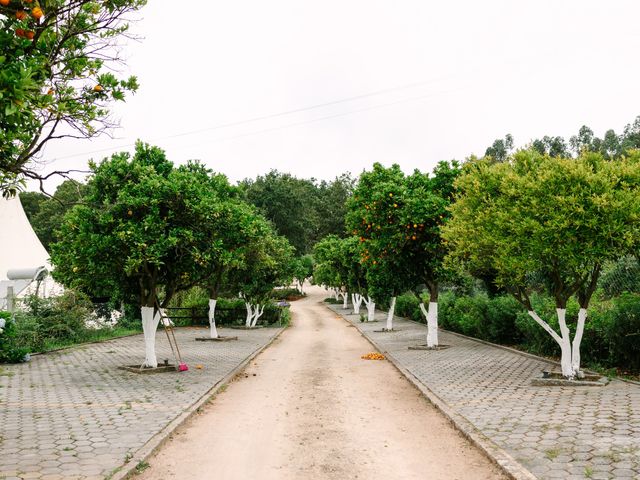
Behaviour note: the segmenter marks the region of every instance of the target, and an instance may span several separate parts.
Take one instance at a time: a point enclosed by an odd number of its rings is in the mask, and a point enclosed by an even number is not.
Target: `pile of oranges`
[[[376,352],[372,352],[361,356],[361,359],[370,360],[385,360],[386,358],[385,356],[381,354]]]

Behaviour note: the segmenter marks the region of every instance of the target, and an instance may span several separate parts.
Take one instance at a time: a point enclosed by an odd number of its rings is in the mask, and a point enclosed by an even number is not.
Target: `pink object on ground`
[[[178,369],[179,372],[188,371],[188,367],[187,364],[183,363],[180,363]]]

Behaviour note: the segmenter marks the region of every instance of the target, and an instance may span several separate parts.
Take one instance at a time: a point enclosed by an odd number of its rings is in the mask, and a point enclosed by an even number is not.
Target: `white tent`
[[[0,198],[0,309],[4,306],[8,286],[14,287],[14,294],[18,294],[31,282],[25,282],[24,274],[32,272],[34,276],[39,275],[43,267],[50,271],[49,255],[36,235],[24,211],[18,196],[8,199]],[[54,288],[53,282],[49,281],[48,288]],[[11,280],[7,274],[10,270],[12,271]],[[45,293],[41,287],[40,293]]]

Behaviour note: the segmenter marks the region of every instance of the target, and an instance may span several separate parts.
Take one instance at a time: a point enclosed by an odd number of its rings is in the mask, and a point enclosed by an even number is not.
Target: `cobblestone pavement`
[[[366,336],[372,339],[393,357],[450,407],[469,421],[482,433],[507,452],[540,479],[640,479],[640,385],[615,380],[605,387],[569,387],[531,386],[531,379],[540,378],[542,369],[549,369],[550,363],[442,331],[439,336],[440,343],[452,346],[440,351],[409,350],[408,346],[426,343],[426,326],[395,316],[394,332],[384,333],[373,332],[381,329],[386,315],[378,311],[375,323],[360,323],[359,317],[333,304],[333,310],[354,324]]]
[[[220,329],[222,335],[238,335],[238,341],[220,342],[196,342],[195,337],[204,335],[207,329],[184,328],[175,330],[183,358],[190,367],[190,371],[152,374],[139,374],[118,370],[118,366],[139,364],[144,357],[143,335],[123,338],[33,357],[29,363],[17,365],[3,365],[4,372],[0,379],[0,479],[101,479],[107,477],[153,436],[189,407],[253,353],[271,340],[280,330],[273,327],[248,331]],[[157,335],[157,352],[159,361],[173,358],[165,335],[160,329]]]

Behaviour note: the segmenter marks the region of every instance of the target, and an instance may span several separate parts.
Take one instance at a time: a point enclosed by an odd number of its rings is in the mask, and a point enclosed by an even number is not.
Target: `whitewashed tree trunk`
[[[219,337],[215,321],[215,310],[217,302],[217,299],[209,299],[209,312],[208,314],[210,326],[210,338],[215,339]]]
[[[348,300],[349,296],[347,292],[341,292],[341,296],[343,297],[343,309],[347,309],[348,307]]]
[[[421,302],[419,306],[422,312],[425,317],[427,324],[427,347],[432,348],[437,347],[439,343],[438,338],[438,306],[437,302],[430,302],[428,310],[422,302]]]
[[[386,330],[392,330],[393,328],[393,320],[395,308],[396,300],[396,296],[392,297],[391,296],[391,300],[389,310],[387,314],[386,326]]]
[[[255,304],[254,309],[253,319],[251,323],[251,327],[255,327],[257,324],[258,319],[262,316],[264,311],[265,305]]]
[[[159,312],[154,315],[154,307],[141,306],[141,313],[144,339],[145,343],[145,359],[142,365],[144,367],[156,368],[158,365],[155,349],[155,343],[156,333],[160,318]]]
[[[579,314],[578,325],[578,329],[575,335],[573,349],[571,342],[569,329],[566,323],[566,309],[556,308],[561,334],[561,336],[551,328],[548,323],[543,320],[533,310],[527,313],[541,326],[547,331],[558,344],[561,350],[561,365],[562,375],[570,380],[580,375],[579,365],[580,361],[579,348],[584,328],[584,323],[586,319],[586,310]],[[574,360],[577,360],[574,367]],[[582,318],[582,326],[580,324]]]
[[[335,300],[338,301],[340,300],[340,290],[338,288],[334,288],[333,290],[334,292]]]
[[[247,311],[245,326],[248,328],[251,327],[251,324],[253,316],[253,312],[251,304],[249,302],[245,302],[245,304]]]
[[[587,318],[587,309],[581,307],[578,314],[578,320],[576,329],[576,333],[574,337],[572,348],[572,368],[575,375],[580,375],[580,362],[581,364],[580,349],[581,341],[583,336],[585,323]]]
[[[360,312],[360,307],[363,300],[363,296],[357,293],[353,293],[355,294],[352,294],[352,301],[354,308],[354,314],[358,315]]]
[[[375,303],[372,298],[368,296],[364,301],[366,306],[368,315],[367,316],[367,322],[371,322],[375,320]]]

